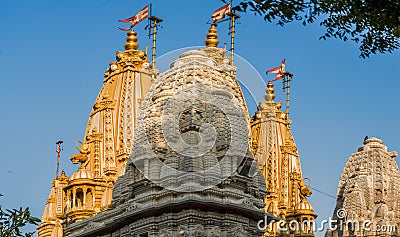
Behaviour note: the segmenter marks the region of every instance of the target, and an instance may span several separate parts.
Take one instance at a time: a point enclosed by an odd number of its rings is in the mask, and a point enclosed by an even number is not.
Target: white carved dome
[[[245,108],[245,102],[239,85],[235,77],[232,73],[234,71],[234,67],[225,64],[217,65],[216,61],[205,52],[201,50],[190,50],[180,55],[180,57],[171,64],[171,68],[165,72],[159,75],[149,90],[145,98],[141,107],[145,111],[142,114],[142,118],[150,112],[151,108],[148,106],[159,107],[166,98],[171,96],[184,87],[190,85],[194,85],[198,83],[208,84],[220,89],[227,89],[233,93],[236,98],[240,101],[241,105]]]
[[[235,68],[224,63],[219,64],[203,50],[192,50],[182,54],[178,59],[171,64],[171,68],[158,76],[141,104],[135,132],[135,140],[131,156],[131,160],[142,173],[147,174],[149,179],[155,182],[167,182],[168,178],[175,177],[175,182],[191,190],[193,188],[198,190],[202,187],[214,182],[213,180],[202,181],[195,175],[204,176],[206,171],[216,180],[225,178],[235,171],[241,162],[234,162],[232,157],[239,157],[243,160],[248,150],[248,142],[249,134],[248,130],[247,111],[244,98],[238,82],[234,74]],[[230,157],[230,164],[226,170],[219,166],[226,154]],[[186,172],[204,172],[193,175]],[[178,178],[183,176],[189,181]]]

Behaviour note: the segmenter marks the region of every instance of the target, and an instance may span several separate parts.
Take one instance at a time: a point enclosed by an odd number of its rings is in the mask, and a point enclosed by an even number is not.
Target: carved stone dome
[[[86,170],[82,169],[79,169],[78,171],[71,175],[71,177],[69,179],[70,181],[82,179],[93,179],[93,177],[91,173]]]
[[[160,75],[154,82],[141,105],[136,128],[134,146],[130,160],[144,173],[148,174],[148,178],[162,185],[177,182],[180,189],[202,189],[208,185],[214,185],[231,174],[240,163],[223,159],[225,156],[230,157],[234,155],[243,159],[249,155],[248,146],[248,131],[247,110],[242,92],[233,72],[234,68],[228,65],[218,63],[203,50],[192,50],[182,54],[178,59],[171,64],[171,68]],[[156,160],[151,167],[147,168],[146,162],[152,159]],[[224,169],[224,162],[229,162],[228,168]],[[204,181],[205,177],[212,179]],[[202,174],[192,172],[203,172]],[[146,173],[145,169],[149,169]]]
[[[191,85],[202,84],[206,84],[212,86],[213,88],[230,91],[236,98],[245,111],[247,111],[243,95],[239,85],[235,77],[232,73],[235,67],[225,64],[218,65],[214,58],[208,56],[206,52],[202,50],[191,50],[181,54],[178,59],[171,64],[170,69],[158,76],[149,90],[141,106],[142,111],[140,119],[143,119],[155,108],[160,111],[163,109],[160,107],[164,105],[164,101],[184,88]]]
[[[296,211],[314,211],[314,207],[310,204],[306,198],[302,198],[304,199],[299,203],[296,206]]]

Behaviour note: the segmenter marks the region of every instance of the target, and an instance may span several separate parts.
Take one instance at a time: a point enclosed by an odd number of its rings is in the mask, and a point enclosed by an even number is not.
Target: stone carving
[[[177,233],[179,234],[177,235],[184,237],[188,237],[189,235],[188,229],[184,226],[179,226],[178,229]]]
[[[82,155],[83,154],[88,154],[89,152],[89,145],[87,143],[78,142],[77,140],[76,145],[76,147]],[[81,145],[79,148],[78,144],[80,143]]]
[[[244,229],[243,225],[239,224],[232,228],[232,229],[230,233],[230,236],[235,237],[245,237],[249,236],[249,233]]]
[[[203,225],[198,224],[198,225],[195,226],[193,233],[193,237],[205,237],[206,235],[205,236],[205,231]]]
[[[172,237],[171,232],[166,229],[162,229],[162,231],[161,229],[158,236],[161,237]]]
[[[325,235],[327,237],[360,236],[379,235],[386,236],[397,235],[398,222],[400,224],[400,202],[398,197],[400,190],[400,173],[398,167],[394,158],[397,152],[388,152],[387,147],[383,144],[381,140],[374,137],[370,138],[366,137],[363,144],[356,153],[352,154],[343,170],[338,187],[337,202],[332,219],[341,222],[355,221],[361,226],[356,226],[344,228],[338,228],[335,230],[328,230]],[[368,223],[369,228],[365,229],[362,225]],[[380,227],[385,226],[384,230]]]
[[[250,199],[246,199],[242,201],[243,204],[247,206],[253,206],[254,205],[252,200]]]
[[[221,232],[220,227],[216,226],[215,226],[210,229],[212,230],[209,230],[208,237],[219,237],[221,236]]]

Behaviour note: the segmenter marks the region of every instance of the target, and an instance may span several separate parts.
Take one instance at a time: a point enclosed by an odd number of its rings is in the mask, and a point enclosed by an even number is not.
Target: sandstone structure
[[[398,167],[394,158],[399,154],[396,152],[389,152],[387,147],[383,145],[382,140],[374,137],[370,138],[366,137],[363,144],[356,153],[351,155],[344,169],[339,182],[337,194],[337,202],[332,219],[336,221],[332,230],[328,230],[325,236],[330,237],[359,236],[398,236],[398,232],[397,228],[400,223],[400,201],[399,197],[400,183],[400,173]]]

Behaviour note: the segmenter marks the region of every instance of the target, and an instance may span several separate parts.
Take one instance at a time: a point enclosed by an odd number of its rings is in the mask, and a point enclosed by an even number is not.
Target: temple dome
[[[358,149],[359,153],[361,151],[365,151],[380,150],[384,152],[386,152],[388,151],[388,147],[384,145],[381,139],[374,137],[372,137],[370,138],[367,137],[364,139],[363,146],[359,147]],[[396,152],[391,152],[390,155],[391,157],[395,157],[399,154]]]
[[[238,82],[235,77],[227,71],[227,64],[218,65],[215,59],[211,57],[203,50],[191,50],[181,54],[178,59],[173,62],[168,70],[157,77],[143,101],[141,108],[145,111],[139,119],[143,120],[145,116],[151,112],[155,107],[159,108],[163,105],[162,101],[163,101],[177,92],[180,88],[198,83],[202,83],[207,84],[219,89],[232,91],[233,95],[239,100],[240,104],[243,108],[246,108],[244,98]]]
[[[93,175],[88,171],[83,169],[79,169],[78,171],[71,175],[71,178],[70,176],[69,181],[77,180],[82,179],[93,179]]]
[[[229,174],[227,170],[221,171],[220,162],[224,154],[235,152],[236,157],[244,158],[247,154],[249,137],[247,113],[244,97],[235,75],[228,70],[231,65],[218,64],[214,58],[210,56],[203,50],[190,50],[180,55],[180,57],[171,64],[171,68],[157,77],[143,101],[140,108],[135,135],[135,141],[130,160],[144,173],[148,173],[152,181],[163,183],[179,183],[179,191],[183,189],[189,191],[204,189],[203,185],[208,186],[216,185],[222,177]],[[208,171],[215,180],[199,184],[201,179],[192,174],[185,176],[186,172],[199,172]],[[159,164],[151,166],[151,171],[145,172],[146,167],[145,163],[155,158]],[[183,176],[191,180],[168,181],[168,178],[179,177]],[[239,144],[231,145],[232,141]],[[209,174],[197,174],[201,176]]]
[[[297,212],[302,211],[312,211],[312,212],[314,211],[314,207],[310,204],[306,198],[302,198],[304,199],[299,203],[296,206],[296,210]]]
[[[181,54],[178,59],[173,62],[170,67],[170,69],[175,68],[177,68],[185,64],[192,62],[192,63],[196,61],[204,63],[205,65],[212,66],[216,66],[217,64],[215,60],[209,57],[207,53],[205,51],[197,50],[190,50]]]

